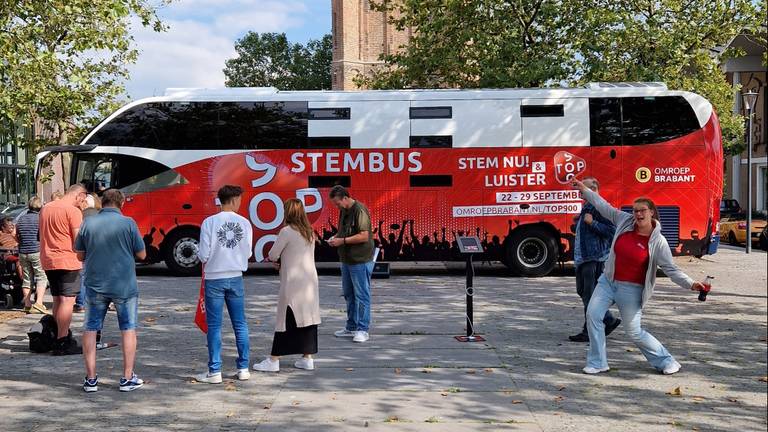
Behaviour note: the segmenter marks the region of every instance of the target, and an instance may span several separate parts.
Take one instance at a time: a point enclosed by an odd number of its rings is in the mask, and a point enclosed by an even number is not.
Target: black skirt
[[[286,332],[275,332],[271,354],[273,356],[282,356],[296,354],[316,354],[318,351],[318,326],[314,325],[298,328],[296,322],[294,315],[290,307],[288,307],[286,313]]]

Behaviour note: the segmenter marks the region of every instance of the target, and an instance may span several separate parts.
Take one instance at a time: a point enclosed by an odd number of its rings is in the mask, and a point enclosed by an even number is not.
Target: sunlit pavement
[[[80,356],[58,357],[28,353],[25,331],[37,319],[30,315],[0,324],[0,430],[238,430],[283,431],[365,430],[378,431],[570,431],[765,430],[766,421],[766,271],[768,256],[760,250],[746,256],[740,249],[725,247],[716,255],[698,259],[678,257],[677,262],[696,280],[710,274],[716,278],[708,302],[699,302],[695,293],[678,288],[664,277],[645,313],[645,325],[684,365],[679,375],[664,376],[654,372],[620,329],[609,338],[610,373],[597,376],[582,375],[586,345],[568,342],[567,336],[579,330],[583,316],[570,269],[558,270],[555,276],[536,279],[508,277],[502,267],[481,268],[475,281],[475,328],[488,339],[485,343],[466,344],[455,341],[452,336],[464,333],[465,294],[461,265],[397,266],[400,275],[374,281],[372,338],[367,344],[357,344],[331,336],[345,320],[339,278],[332,269],[321,271],[321,308],[320,349],[314,373],[293,369],[294,358],[283,359],[280,374],[253,374],[249,381],[226,380],[221,386],[195,383],[189,377],[206,369],[205,337],[192,324],[198,279],[170,277],[162,267],[139,268],[141,296],[138,371],[148,385],[130,394],[117,391],[122,359],[119,347],[99,351],[100,392],[85,395],[80,387],[84,373]],[[261,360],[271,347],[278,285],[277,274],[259,267],[246,276],[251,343],[251,363]],[[235,351],[232,330],[225,325],[225,372],[234,372]],[[116,318],[111,312],[106,323],[105,340],[119,342]],[[76,315],[75,332],[79,336],[83,315]]]

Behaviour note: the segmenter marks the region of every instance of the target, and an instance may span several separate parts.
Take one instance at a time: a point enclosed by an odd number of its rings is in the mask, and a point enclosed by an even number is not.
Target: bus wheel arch
[[[167,234],[161,245],[161,255],[167,267],[174,275],[181,276],[188,276],[200,274],[201,270],[201,265],[197,256],[200,234],[200,228],[192,225],[179,226],[175,228]]]
[[[559,231],[553,226],[546,223],[523,224],[517,228],[510,234],[510,238],[506,245],[505,258],[505,264],[516,273],[523,276],[532,277],[546,276],[553,270],[557,263],[561,252]]]

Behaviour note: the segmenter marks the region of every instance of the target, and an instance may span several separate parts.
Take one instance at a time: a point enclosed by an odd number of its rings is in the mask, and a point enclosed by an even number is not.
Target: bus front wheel
[[[192,228],[184,228],[171,232],[164,242],[164,260],[166,265],[173,274],[179,276],[189,276],[199,274],[201,270],[200,262],[198,258],[199,236],[199,230]]]
[[[540,226],[533,226],[529,227],[523,227],[513,232],[507,247],[507,265],[514,271],[523,276],[532,277],[545,276],[553,270],[557,261],[557,243],[550,230]]]

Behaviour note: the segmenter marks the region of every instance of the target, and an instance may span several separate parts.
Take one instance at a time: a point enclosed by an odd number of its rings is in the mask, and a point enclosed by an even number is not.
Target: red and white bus
[[[555,89],[336,91],[279,91],[273,88],[169,89],[164,96],[139,100],[122,107],[87,134],[78,145],[48,149],[38,156],[38,176],[55,167],[63,186],[79,181],[94,191],[118,187],[128,196],[124,212],[136,220],[149,247],[149,262],[163,261],[177,274],[192,274],[200,268],[196,256],[199,227],[203,219],[216,211],[215,191],[224,184],[241,185],[246,191],[242,213],[254,224],[254,259],[262,261],[283,221],[282,201],[290,197],[300,197],[321,240],[317,248],[317,261],[336,261],[335,251],[325,242],[335,231],[337,212],[326,199],[330,187],[340,183],[369,207],[384,261],[458,261],[456,235],[479,235],[486,248],[484,261],[502,261],[518,273],[533,276],[549,274],[557,262],[570,259],[573,242],[573,218],[582,208],[580,196],[567,185],[572,176],[595,176],[601,183],[601,194],[616,206],[630,206],[635,196],[650,196],[659,206],[663,231],[675,253],[698,255],[716,252],[723,160],[719,122],[711,104],[701,96],[683,91],[672,91],[658,83],[594,83],[583,88]]]

